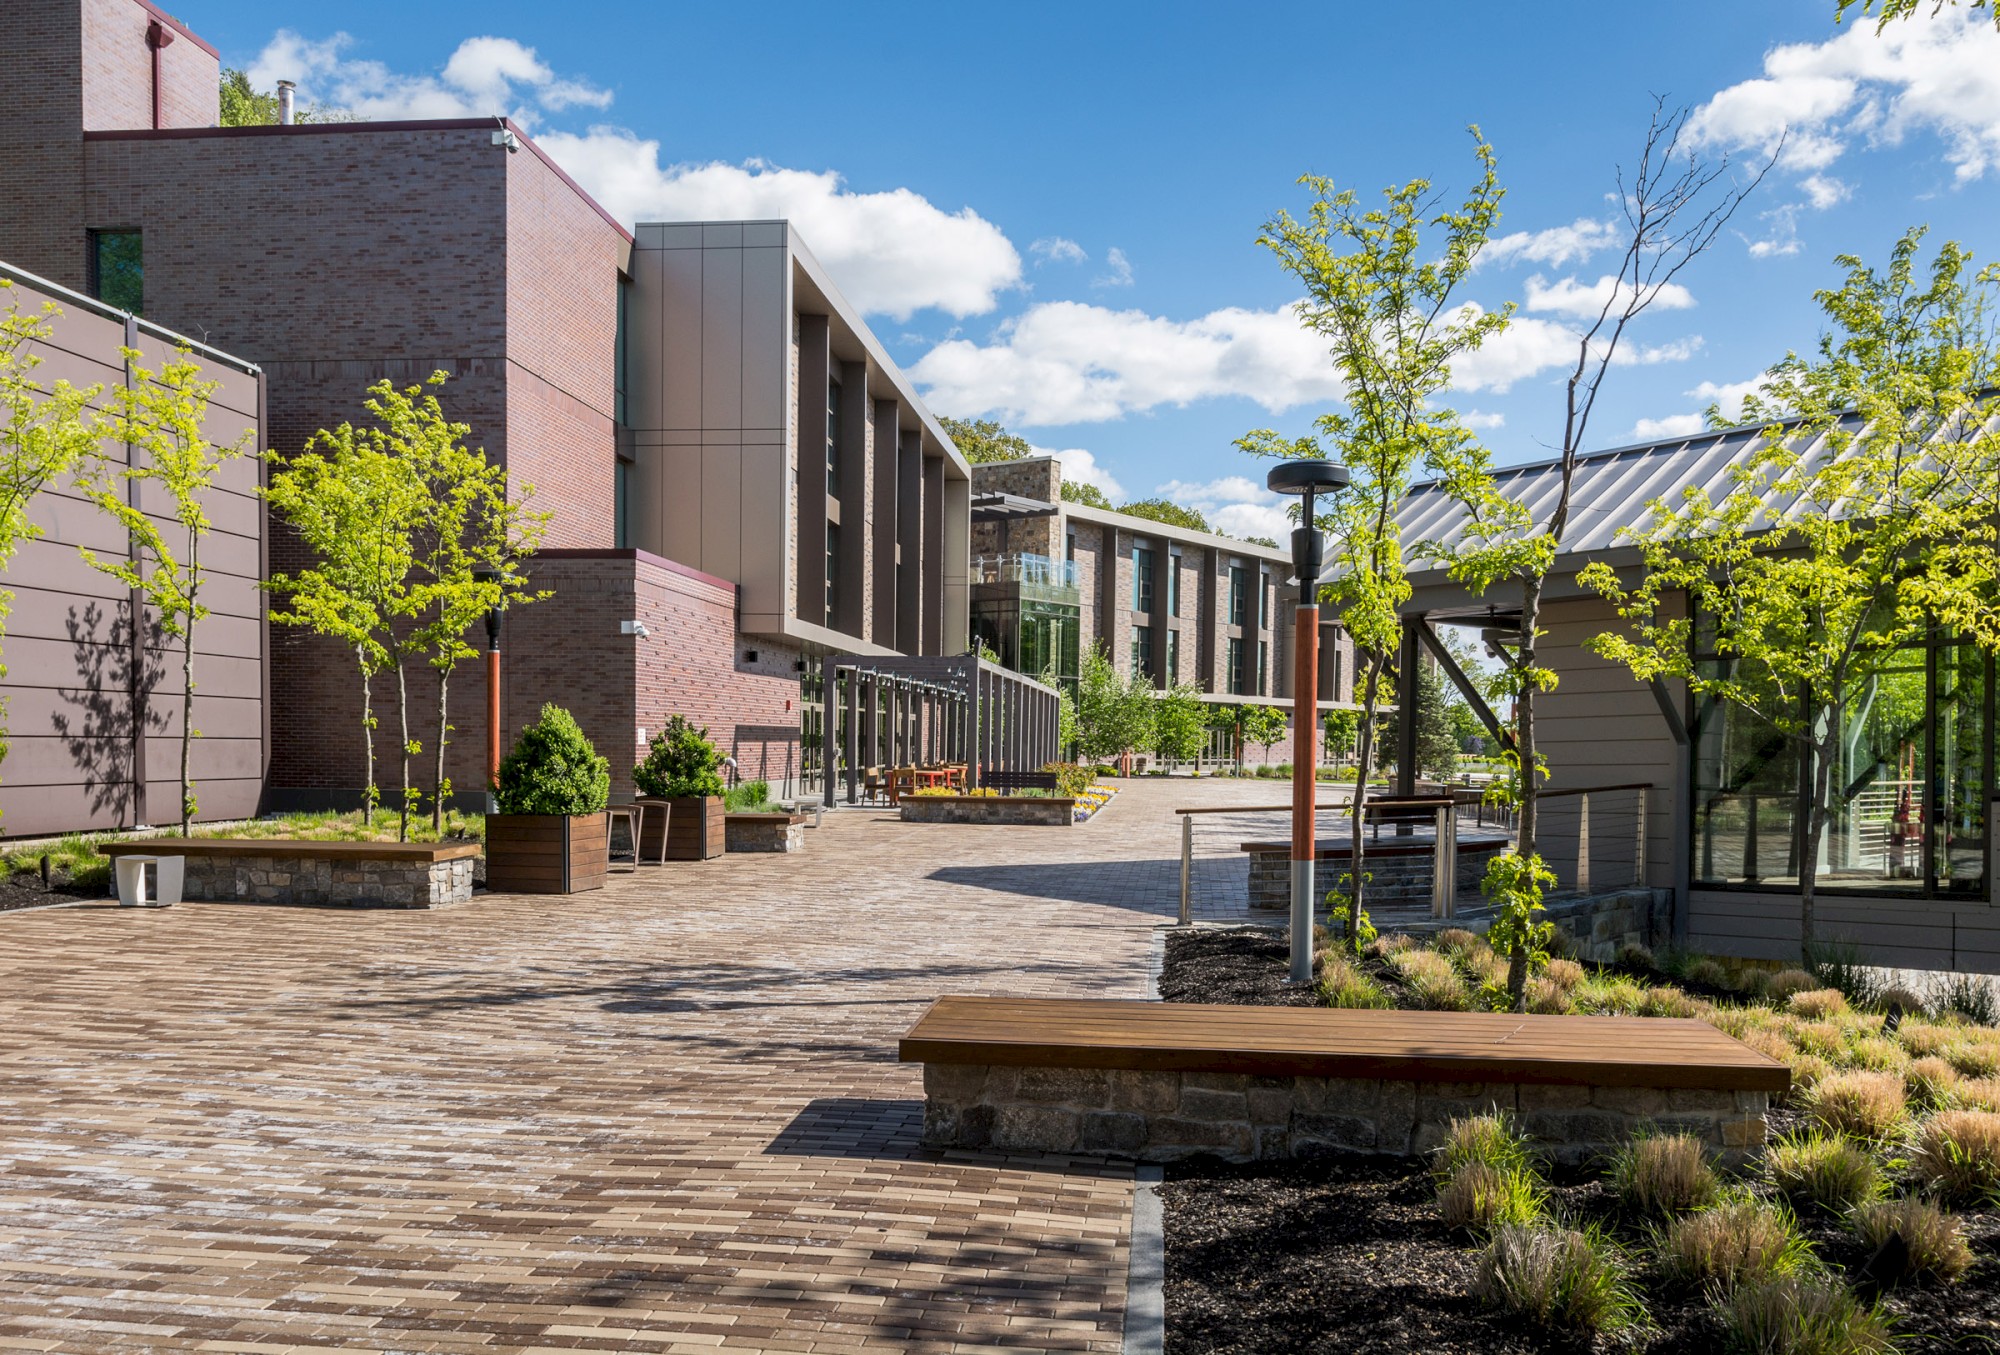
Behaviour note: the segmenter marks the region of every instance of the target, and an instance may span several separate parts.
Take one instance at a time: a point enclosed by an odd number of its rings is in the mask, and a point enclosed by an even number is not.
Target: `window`
[[[1164,685],[1171,687],[1179,682],[1179,666],[1178,662],[1180,631],[1171,629],[1166,633],[1166,645]]]
[[[1902,648],[1840,715],[1841,737],[1831,776],[1833,806],[1823,834],[1817,877],[1819,888],[1916,897],[1983,896],[1986,886],[1990,677],[1988,660],[1973,647],[1944,637]],[[1694,879],[1706,885],[1796,887],[1810,804],[1810,784],[1796,745],[1741,707],[1706,700],[1699,705],[1694,733]],[[1704,666],[1717,673],[1723,662],[1710,657]]]
[[[91,232],[92,258],[92,285],[95,296],[109,305],[137,314],[143,311],[143,253],[141,232],[134,230],[101,230]]]
[[[616,314],[614,368],[614,421],[620,426],[629,426],[627,402],[628,380],[628,299],[630,291],[630,282],[620,275],[616,290]]]
[[[1227,642],[1226,655],[1226,674],[1229,692],[1238,695],[1247,695],[1245,664],[1245,642],[1239,637],[1230,637]]]
[[[1268,674],[1268,642],[1259,640],[1257,652],[1257,669],[1255,695],[1269,696],[1273,693],[1269,690]]]
[[[830,522],[826,526],[825,549],[825,611],[828,624],[832,624],[838,616],[838,585],[840,569],[839,524]]]
[[[1262,571],[1259,577],[1259,625],[1261,629],[1269,630],[1271,625],[1271,600],[1273,591],[1271,577],[1268,571]]]
[[[1178,551],[1169,554],[1167,610],[1170,615],[1179,616],[1181,608],[1181,573],[1182,557]]]
[[[1073,563],[1076,558],[1076,533],[1072,530],[1066,533],[1066,560]]]
[[[1147,547],[1136,544],[1133,548],[1133,596],[1132,607],[1134,611],[1150,613],[1154,608],[1154,552]]]
[[[1149,680],[1154,678],[1152,659],[1151,626],[1135,626],[1132,630],[1130,663],[1132,676]]]
[[[826,459],[826,491],[828,495],[837,497],[839,493],[839,432],[841,387],[837,381],[828,381],[825,455]]]
[[[1247,572],[1242,564],[1232,564],[1229,569],[1229,595],[1228,624],[1240,626],[1245,624],[1246,608]]]

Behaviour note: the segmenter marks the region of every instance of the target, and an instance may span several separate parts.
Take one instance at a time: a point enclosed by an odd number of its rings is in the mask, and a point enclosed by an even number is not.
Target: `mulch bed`
[[[1161,1189],[1166,1247],[1166,1350],[1169,1355],[1248,1355],[1306,1353],[1554,1355],[1594,1349],[1590,1344],[1564,1340],[1485,1309],[1471,1291],[1476,1257],[1472,1238],[1449,1231],[1437,1215],[1426,1163],[1403,1159],[1326,1155],[1296,1162],[1240,1165],[1202,1159],[1174,1165]],[[1885,1298],[1904,1355],[2000,1351],[2000,1211],[1959,1214],[1978,1261],[1964,1281],[1948,1287],[1903,1287]],[[1288,946],[1281,932],[1202,930],[1169,935],[1159,992],[1168,1001],[1311,1006],[1314,996],[1284,983]],[[1676,1296],[1644,1285],[1656,1330],[1641,1348],[1648,1355],[1722,1350],[1723,1334],[1697,1295]],[[1592,1170],[1553,1173],[1555,1213],[1616,1221],[1615,1231],[1643,1265],[1646,1232],[1639,1220],[1619,1220],[1608,1189]],[[1809,1215],[1800,1223],[1823,1259],[1855,1276],[1868,1258],[1837,1220]],[[1794,1117],[1777,1111],[1774,1130]]]
[[[0,912],[82,900],[101,900],[112,896],[113,891],[108,883],[95,883],[84,886],[76,886],[65,871],[55,871],[52,876],[49,888],[45,890],[39,875],[33,872],[17,872],[0,879]]]

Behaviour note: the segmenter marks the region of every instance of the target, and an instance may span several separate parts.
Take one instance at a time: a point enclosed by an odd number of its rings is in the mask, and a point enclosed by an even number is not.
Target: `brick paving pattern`
[[[894,1037],[940,992],[1143,995],[1155,928],[1178,904],[1178,804],[1270,801],[1268,784],[1133,782],[1095,822],[1075,829],[903,825],[872,811],[831,814],[800,856],[740,855],[616,876],[604,892],[564,899],[495,896],[419,914],[191,903],[153,913],[87,905],[0,917],[0,1107],[0,1350],[817,1351],[1118,1350],[1133,1180],[1128,1166],[1083,1158],[934,1153],[919,1148],[920,1071],[894,1062]]]

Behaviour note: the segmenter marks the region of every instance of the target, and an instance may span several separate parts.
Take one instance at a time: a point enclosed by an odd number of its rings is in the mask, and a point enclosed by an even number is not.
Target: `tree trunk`
[[[372,825],[372,816],[378,799],[376,783],[373,738],[375,723],[372,712],[371,677],[366,658],[366,646],[364,642],[357,645],[357,664],[361,679],[362,711],[365,768],[363,814],[364,827]]]
[[[1359,926],[1363,909],[1365,841],[1364,834],[1364,812],[1367,780],[1371,770],[1380,673],[1386,662],[1386,655],[1371,655],[1364,676],[1362,721],[1357,740],[1357,775],[1350,819],[1350,882],[1346,911],[1348,949],[1358,959],[1361,949]]]
[[[1801,943],[1801,959],[1809,964],[1815,941],[1815,895],[1818,860],[1829,814],[1828,791],[1833,761],[1832,748],[1808,747],[1807,756],[1813,760],[1806,838],[1799,868]]]
[[[441,669],[438,680],[437,731],[432,824],[434,832],[441,836],[443,827],[444,799],[449,789],[445,773],[449,669]]]
[[[396,665],[400,738],[399,841],[407,843],[410,805],[410,749],[407,687],[403,663],[399,654]]]
[[[183,672],[183,726],[180,756],[181,834],[185,838],[189,833],[194,806],[191,778],[191,746],[194,735],[192,724],[194,693],[194,652],[196,621],[198,610],[198,572],[199,534],[190,532],[188,557],[189,586],[187,594],[187,616],[184,637]]]

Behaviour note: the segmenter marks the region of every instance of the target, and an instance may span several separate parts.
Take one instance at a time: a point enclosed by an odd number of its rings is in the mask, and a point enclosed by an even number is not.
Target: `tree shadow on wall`
[[[64,624],[73,652],[77,686],[56,688],[60,699],[73,710],[54,714],[53,724],[84,784],[93,815],[109,811],[118,823],[133,822],[137,812],[135,704],[144,712],[147,733],[165,732],[167,713],[150,700],[165,671],[164,660],[153,643],[135,647],[131,605],[118,603],[109,615],[100,601],[92,601],[80,610],[72,606]]]

